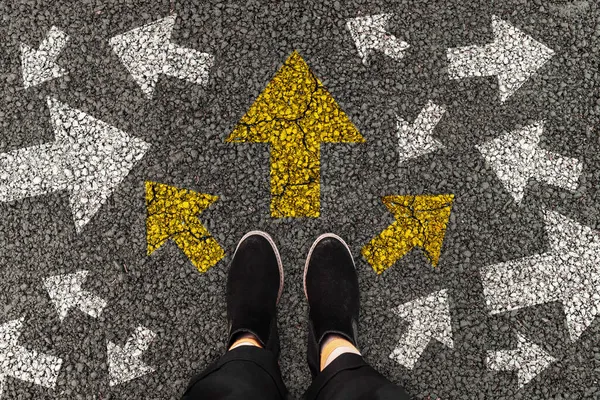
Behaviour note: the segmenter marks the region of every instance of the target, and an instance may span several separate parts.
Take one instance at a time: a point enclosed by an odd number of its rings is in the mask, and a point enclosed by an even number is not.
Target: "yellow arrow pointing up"
[[[417,195],[399,196],[393,195],[384,197],[383,202],[389,210],[393,213],[396,220],[377,236],[364,246],[361,253],[378,274],[390,267],[414,247],[419,247],[423,249],[425,255],[433,266],[437,266],[445,233],[451,210],[454,196],[450,194],[443,195]]]
[[[270,143],[271,217],[318,217],[320,213],[320,143],[355,142],[365,142],[363,138],[349,119],[298,53],[294,51],[272,79],[228,137],[226,142],[245,142]]]
[[[204,226],[200,222],[196,216],[202,212],[219,197],[194,192],[190,190],[178,188],[155,182],[146,182],[147,228],[147,252],[149,256],[171,238],[187,256],[200,272],[205,272],[219,261],[224,255],[224,251]]]

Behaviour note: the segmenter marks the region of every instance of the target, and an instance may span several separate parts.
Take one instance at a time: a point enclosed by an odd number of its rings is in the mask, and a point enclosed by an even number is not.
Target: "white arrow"
[[[207,83],[210,69],[215,59],[212,55],[187,48],[178,47],[171,42],[171,34],[177,17],[173,15],[113,37],[110,41],[111,46],[148,98],[152,98],[154,89],[160,74],[168,75],[202,85]]]
[[[600,234],[558,213],[551,211],[545,211],[545,224],[549,242],[549,251],[543,254],[538,254],[482,268],[481,273],[487,305],[492,314],[496,314],[549,302],[562,302],[566,318],[567,327],[572,341],[576,341],[591,323],[600,311]]]
[[[576,190],[579,178],[583,169],[583,164],[575,158],[569,158],[538,148],[540,139],[544,129],[543,120],[513,132],[507,133],[502,136],[481,145],[476,146],[488,163],[494,170],[500,180],[511,194],[517,203],[521,203],[524,193],[524,189],[529,179],[534,178],[545,183],[570,190]]]
[[[155,338],[156,334],[143,326],[138,326],[131,337],[127,341],[124,347],[119,346],[110,342],[107,343],[107,354],[110,380],[108,385],[114,386],[131,380],[140,377],[149,373],[154,372],[154,368],[148,366],[141,361],[142,354],[146,351],[150,344]]]
[[[466,77],[493,76],[497,74],[501,99],[502,104],[512,95],[540,68],[554,55],[554,51],[519,30],[496,16],[492,16],[492,26],[494,37],[494,42],[483,46],[471,46],[448,49],[447,56],[449,63],[449,74],[451,79],[461,79]]]
[[[402,365],[409,369],[412,369],[432,339],[436,339],[449,348],[453,348],[452,329],[447,290],[440,290],[429,295],[412,301],[399,306],[392,310],[396,315],[410,323],[408,330],[401,337],[398,345],[390,355],[390,358],[395,360]]]
[[[519,333],[517,333],[517,350],[488,351],[486,362],[488,369],[499,371],[517,371],[519,389],[527,384],[546,368],[550,364],[557,360],[534,343],[527,341],[527,339]]]
[[[381,51],[387,56],[397,60],[403,59],[404,51],[410,47],[409,44],[397,38],[386,31],[389,20],[394,14],[379,14],[370,16],[353,18],[347,20],[346,26],[350,33],[364,64],[368,66],[368,56],[375,50]]]
[[[18,344],[18,340],[21,334],[24,318],[10,321],[0,326],[0,399],[2,396],[3,388],[7,377],[10,377],[43,386],[47,388],[54,388],[62,363],[62,359],[53,356],[40,353],[34,350],[30,351]]]
[[[441,119],[445,112],[445,108],[437,105],[430,100],[414,121],[412,125],[405,120],[397,116],[397,132],[401,163],[411,158],[418,157],[437,150],[444,147],[442,143],[435,139],[432,135],[433,130]]]
[[[69,37],[66,33],[53,26],[50,30],[45,38],[40,45],[38,50],[32,48],[26,44],[22,43],[20,47],[21,53],[22,75],[23,82],[26,89],[44,82],[67,74],[67,72],[55,62],[60,53],[67,44]]]
[[[74,273],[70,274],[52,276],[45,279],[44,285],[59,315],[60,321],[63,321],[71,308],[78,308],[83,312],[95,318],[99,316],[107,304],[106,301],[81,288],[87,279],[89,271],[79,271]]]
[[[0,202],[8,202],[28,197],[66,190],[70,192],[70,204],[76,228],[78,232],[87,224],[138,160],[142,158],[148,149],[149,144],[88,115],[53,99],[47,99],[55,132],[55,142],[21,149],[8,153],[0,154]]]

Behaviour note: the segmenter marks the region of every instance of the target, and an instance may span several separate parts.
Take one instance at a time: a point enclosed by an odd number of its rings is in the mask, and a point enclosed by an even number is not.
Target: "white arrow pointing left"
[[[519,389],[527,384],[552,363],[557,360],[534,343],[529,341],[521,334],[517,332],[517,349],[513,350],[489,351],[486,361],[487,367],[492,370],[501,371],[517,371]]]
[[[71,308],[78,308],[83,312],[95,318],[99,316],[107,304],[106,301],[81,288],[86,281],[89,271],[82,270],[71,274],[59,275],[49,277],[45,279],[44,285],[59,315],[60,320],[63,321]]]
[[[396,60],[401,60],[404,56],[404,51],[410,47],[409,44],[397,38],[393,35],[387,32],[387,27],[389,20],[394,14],[380,14],[368,16],[348,19],[346,25],[361,57],[364,64],[367,65],[369,55],[375,50],[380,51],[387,56]]]
[[[412,369],[432,339],[437,340],[449,348],[453,348],[453,344],[451,321],[449,307],[447,290],[444,289],[426,296],[401,305],[394,309],[392,311],[401,318],[409,322],[408,330],[403,334],[398,345],[390,355],[390,358],[395,360],[402,365],[409,369]]]
[[[22,75],[23,82],[26,89],[33,86],[38,85],[46,81],[66,75],[66,71],[55,62],[61,52],[68,42],[69,37],[66,33],[55,27],[52,27],[45,38],[42,42],[37,50],[21,42],[21,53]]]
[[[445,108],[441,106],[436,105],[433,101],[429,101],[412,124],[397,116],[397,130],[400,158],[401,163],[413,158],[421,156],[445,147],[432,136],[432,132],[445,113]]]
[[[78,232],[87,224],[124,178],[137,161],[141,159],[149,148],[149,144],[67,105],[49,98],[48,103],[55,132],[55,142],[21,149],[8,153],[0,154],[0,202],[7,202],[54,192],[66,190],[70,193],[70,204],[76,228]]]
[[[114,52],[118,55],[125,66],[148,98],[152,98],[153,93],[160,74],[164,74],[205,86],[208,80],[209,70],[214,62],[214,57],[207,53],[203,53],[196,50],[177,46],[171,42],[171,34],[177,17],[173,15],[113,37],[110,42]]]
[[[583,169],[583,164],[575,158],[564,157],[556,153],[550,152],[539,148],[539,142],[544,130],[544,121],[540,121],[513,132],[507,133],[497,138],[476,147],[482,154],[488,163],[494,170],[500,180],[518,204],[522,201],[525,187],[529,179],[534,178],[539,181],[573,191],[577,188],[579,177]]]
[[[154,332],[142,326],[138,326],[131,337],[127,341],[124,347],[119,346],[111,342],[107,343],[107,354],[110,380],[108,385],[114,386],[145,375],[154,371],[154,368],[147,365],[141,360],[142,356],[156,336]]]
[[[11,377],[24,381],[50,388],[54,388],[62,363],[62,359],[53,356],[40,353],[34,350],[30,351],[18,344],[18,340],[21,334],[24,318],[20,318],[6,323],[0,326],[0,398],[1,398],[5,382],[7,377]]]

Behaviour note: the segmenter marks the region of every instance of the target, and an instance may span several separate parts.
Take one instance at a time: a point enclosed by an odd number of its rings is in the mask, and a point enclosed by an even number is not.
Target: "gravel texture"
[[[598,286],[593,287],[600,265],[590,263],[584,250],[580,259],[590,270],[590,279],[575,269],[560,278],[586,288],[589,324],[575,336],[563,301],[545,301],[492,314],[481,273],[506,262],[553,252],[544,209],[570,219],[592,235],[582,248],[595,242],[600,228],[600,10],[595,1],[484,0],[384,1],[281,1],[211,2],[179,0],[49,1],[0,1],[0,168],[8,171],[7,156],[26,148],[50,149],[56,138],[50,104],[83,122],[93,120],[116,128],[138,146],[131,157],[119,163],[91,156],[111,151],[106,143],[89,143],[64,159],[40,156],[36,165],[50,165],[55,160],[87,167],[73,171],[80,180],[55,187],[43,186],[28,168],[15,168],[38,196],[3,197],[14,175],[0,173],[0,389],[3,399],[178,399],[189,378],[225,351],[226,333],[224,290],[228,262],[241,235],[258,228],[271,234],[279,246],[287,280],[279,308],[282,372],[293,399],[299,397],[310,381],[305,361],[307,308],[302,289],[302,267],[312,240],[329,230],[345,238],[356,258],[362,298],[359,344],[368,362],[419,399],[599,399],[600,333]],[[296,50],[364,138],[365,143],[327,143],[320,146],[320,212],[318,218],[271,218],[270,147],[267,143],[226,143],[227,138],[287,58]],[[361,255],[361,248],[395,221],[381,200],[384,195],[453,194],[454,199],[437,268],[417,249],[378,275]],[[145,182],[156,182],[219,197],[198,219],[225,251],[225,258],[202,274],[172,240],[147,256]],[[515,78],[510,96],[500,90],[510,69],[489,73],[450,76],[448,53],[469,46],[494,48],[494,23],[522,40],[524,34],[551,50],[525,80]],[[110,39],[169,17],[175,18],[167,47],[154,43],[166,65],[146,60],[153,71],[135,77],[115,50]],[[479,147],[503,155],[494,139],[529,128],[544,121],[536,148],[527,152],[544,171],[529,175],[515,199],[515,183],[507,185],[511,167],[498,174],[498,158],[488,161]],[[88,271],[80,288],[107,305],[91,316],[74,305],[62,320],[44,284],[49,277]],[[398,47],[387,51],[360,49],[360,54],[347,27],[348,19],[386,14],[376,29],[389,31]],[[390,357],[417,320],[432,339],[410,369]],[[445,325],[436,334],[428,324],[447,325],[447,317],[425,317],[425,299],[443,299],[449,309],[451,340]],[[17,364],[15,353],[26,361],[33,351],[47,370],[43,386],[20,374],[30,363]],[[21,49],[46,51],[45,59],[29,65],[24,79]],[[411,129],[427,149],[399,149],[398,142],[409,140]],[[42,43],[52,29],[62,51],[55,57]],[[112,375],[130,355],[126,349],[138,355],[128,362],[146,373],[128,370]],[[119,180],[92,167],[99,165],[121,168]],[[187,61],[199,63],[194,77],[181,77]],[[93,197],[93,173],[100,173],[103,193]],[[68,177],[65,172],[45,170],[45,177]],[[30,78],[35,65],[50,69]],[[562,164],[539,154],[563,157]],[[501,65],[493,53],[485,52],[496,66]],[[571,166],[577,180],[559,165]],[[548,179],[553,171],[567,178]],[[411,304],[422,309],[409,315]],[[509,278],[501,283],[511,293]],[[549,263],[546,272],[560,269]]]

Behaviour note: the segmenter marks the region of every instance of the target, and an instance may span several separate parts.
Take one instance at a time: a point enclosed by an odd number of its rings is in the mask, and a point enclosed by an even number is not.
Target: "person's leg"
[[[305,394],[305,400],[409,400],[410,397],[403,388],[392,383],[367,364],[363,359],[357,347],[357,336],[359,309],[359,292],[358,279],[353,258],[347,245],[341,238],[332,234],[326,234],[319,237],[313,244],[309,252],[304,271],[304,288],[309,307],[308,362],[313,378],[313,382]]]
[[[247,234],[240,240],[230,265],[226,295],[229,330],[228,351],[199,375],[193,378],[183,396],[183,400],[223,400],[254,399],[275,400],[286,399],[287,391],[282,381],[278,363],[279,345],[276,316],[276,306],[282,293],[284,277],[280,256],[274,243],[266,233],[255,231]]]

